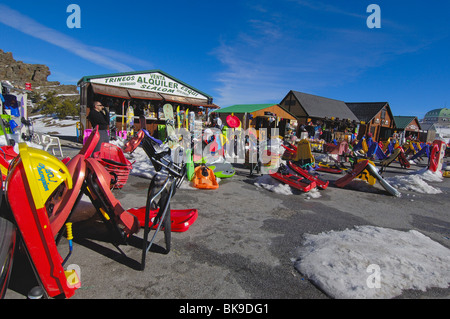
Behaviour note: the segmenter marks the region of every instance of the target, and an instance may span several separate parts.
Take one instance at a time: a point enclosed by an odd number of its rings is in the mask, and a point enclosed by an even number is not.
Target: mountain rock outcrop
[[[30,83],[33,91],[44,94],[50,91],[54,91],[58,94],[71,95],[75,95],[79,93],[76,85],[63,85],[59,82],[55,81],[48,81],[48,78],[51,74],[49,67],[42,64],[29,64],[15,60],[11,52],[5,52],[0,48],[0,80],[3,81],[5,80],[10,82],[16,89],[26,89],[26,83]]]

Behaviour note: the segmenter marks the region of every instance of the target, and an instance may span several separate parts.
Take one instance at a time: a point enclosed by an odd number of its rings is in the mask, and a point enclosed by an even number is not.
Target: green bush
[[[59,96],[58,97],[56,92],[53,91],[46,94],[43,99],[38,103],[38,107],[41,113],[48,115],[55,115],[60,119],[64,118],[68,116],[79,116],[79,103],[77,99],[70,99]]]

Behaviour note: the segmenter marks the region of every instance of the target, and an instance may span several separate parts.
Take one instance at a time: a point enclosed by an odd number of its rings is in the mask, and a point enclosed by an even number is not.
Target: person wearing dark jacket
[[[109,123],[109,111],[103,106],[101,102],[95,101],[92,106],[88,118],[94,129],[97,125],[100,136],[99,141],[93,153],[100,151],[101,145],[103,143],[108,143],[109,141],[108,129]]]

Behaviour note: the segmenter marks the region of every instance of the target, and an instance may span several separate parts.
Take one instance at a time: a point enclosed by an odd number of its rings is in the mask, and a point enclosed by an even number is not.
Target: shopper
[[[97,125],[100,136],[99,141],[93,153],[100,151],[101,145],[103,143],[108,143],[109,141],[108,129],[109,121],[109,111],[103,106],[101,102],[95,101],[92,106],[89,114],[88,119],[94,129]]]

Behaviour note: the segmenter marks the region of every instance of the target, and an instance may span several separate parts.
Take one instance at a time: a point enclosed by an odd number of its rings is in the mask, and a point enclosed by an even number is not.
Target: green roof
[[[242,104],[240,105],[234,105],[216,110],[213,112],[222,113],[237,113],[235,114],[242,113],[252,113],[278,104]]]
[[[397,128],[400,129],[404,129],[417,117],[413,116],[394,116],[394,120]]]
[[[442,117],[446,118],[450,117],[450,109],[446,108],[442,108],[438,109],[435,109],[428,112],[427,113],[425,116],[425,118],[432,117]]]

